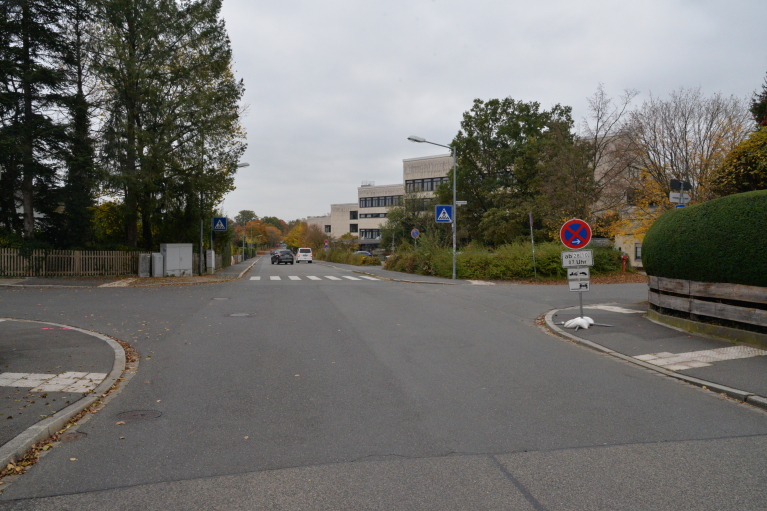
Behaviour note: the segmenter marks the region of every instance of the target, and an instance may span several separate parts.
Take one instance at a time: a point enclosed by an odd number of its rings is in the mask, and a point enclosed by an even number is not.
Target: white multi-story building
[[[389,209],[400,204],[406,192],[415,193],[425,201],[431,201],[435,189],[442,183],[448,181],[448,176],[452,169],[452,158],[450,154],[408,159],[403,160],[403,183],[377,186],[372,182],[363,182],[357,190],[357,203],[331,204],[330,215],[306,218],[307,225],[316,225],[331,237],[338,238],[348,233],[358,237],[361,246],[370,249],[376,247],[380,241],[381,227],[385,224]]]

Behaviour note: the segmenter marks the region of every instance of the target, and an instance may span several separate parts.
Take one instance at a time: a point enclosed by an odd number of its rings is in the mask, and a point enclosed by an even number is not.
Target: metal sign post
[[[533,226],[533,215],[531,211],[529,214],[529,219],[531,238],[532,250],[532,254],[534,269],[534,277],[537,281],[537,273],[535,253],[534,239]]]
[[[556,324],[563,325],[567,328],[575,328],[576,332],[580,328],[587,329],[590,325],[605,326],[612,326],[603,324],[594,323],[592,319],[584,316],[583,307],[583,292],[590,291],[590,267],[594,265],[593,251],[589,249],[583,250],[591,240],[592,234],[590,226],[584,220],[574,219],[565,223],[560,230],[560,239],[565,246],[572,250],[561,253],[562,265],[567,271],[568,287],[570,292],[578,292],[580,317]]]

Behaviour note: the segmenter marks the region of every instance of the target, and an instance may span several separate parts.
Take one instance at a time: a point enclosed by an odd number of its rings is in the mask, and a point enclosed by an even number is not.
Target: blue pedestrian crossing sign
[[[453,205],[437,205],[435,208],[435,218],[437,223],[453,223]]]
[[[212,227],[213,231],[227,231],[227,217],[214,217],[212,220]]]

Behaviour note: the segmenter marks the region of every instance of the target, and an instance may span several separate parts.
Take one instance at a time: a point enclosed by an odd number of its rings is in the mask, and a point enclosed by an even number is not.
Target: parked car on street
[[[278,264],[282,263],[287,264],[294,264],[294,256],[292,252],[288,249],[281,249],[277,250],[275,254],[271,256],[271,264]]]
[[[307,261],[311,264],[313,259],[312,248],[299,248],[296,255],[296,263],[303,261]]]
[[[373,257],[373,256],[370,252],[366,251],[356,251],[355,254],[358,255],[362,255],[368,257]]]

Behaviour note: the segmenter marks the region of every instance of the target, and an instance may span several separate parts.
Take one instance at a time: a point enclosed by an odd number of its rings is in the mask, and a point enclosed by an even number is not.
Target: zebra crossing
[[[262,276],[254,276],[250,277],[250,281],[260,281],[262,280],[277,281],[287,280],[292,281],[302,281],[306,279],[310,281],[321,281],[325,280],[336,281],[343,281],[344,279],[352,281],[370,280],[371,281],[380,281],[381,279],[373,277],[360,275],[358,276],[349,276],[345,275],[341,276],[287,276],[272,275],[268,276]]]

